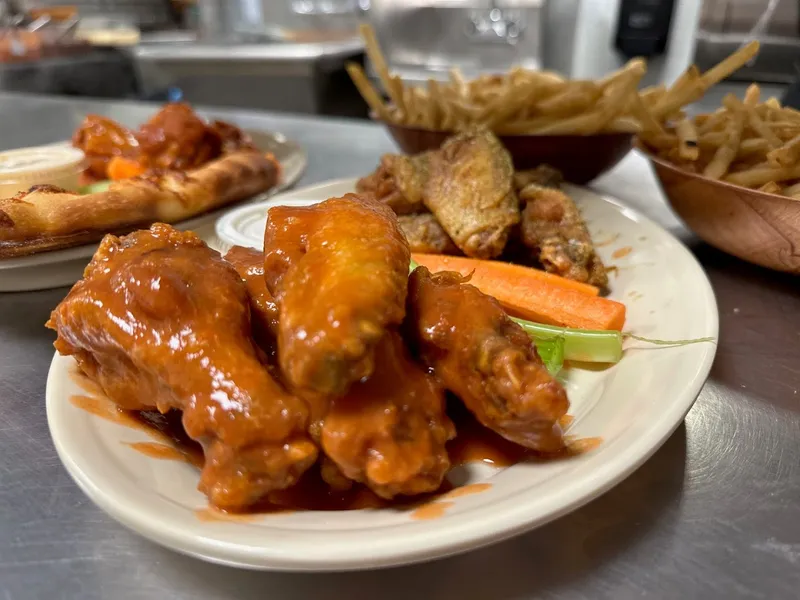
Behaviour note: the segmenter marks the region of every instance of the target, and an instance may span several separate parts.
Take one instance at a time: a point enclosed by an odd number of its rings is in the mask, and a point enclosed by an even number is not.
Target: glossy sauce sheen
[[[379,497],[366,488],[357,484],[347,491],[334,491],[320,478],[319,469],[315,467],[308,471],[294,487],[270,493],[267,501],[258,504],[246,513],[231,513],[212,508],[204,508],[196,511],[198,519],[205,522],[220,521],[246,522],[259,514],[284,514],[298,510],[333,511],[383,508],[389,507],[410,511],[410,517],[417,520],[429,520],[442,517],[453,504],[452,499],[484,492],[491,488],[491,482],[474,483],[454,488],[448,480],[434,493],[388,501]],[[149,442],[125,443],[131,449],[154,459],[186,462],[200,468],[203,463],[202,447],[189,439],[182,426],[179,411],[170,411],[165,415],[152,411],[133,412],[119,409],[110,401],[101,396],[76,395],[70,399],[74,405],[101,418],[148,433],[155,441]],[[461,407],[451,407],[448,411],[454,418],[459,435],[446,445],[453,467],[473,463],[484,463],[499,468],[508,467],[523,461],[548,460],[563,458],[591,451],[601,443],[600,438],[566,439],[567,447],[563,452],[552,456],[546,456],[510,442],[480,425]],[[571,423],[571,417],[565,416],[560,424],[565,427]],[[85,378],[79,376],[75,379],[87,388]]]

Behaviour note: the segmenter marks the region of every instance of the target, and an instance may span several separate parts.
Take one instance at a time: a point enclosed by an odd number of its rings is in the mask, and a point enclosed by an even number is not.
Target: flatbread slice
[[[170,171],[150,174],[112,183],[107,191],[82,195],[51,186],[36,186],[11,198],[0,199],[0,258],[20,256],[79,245],[99,240],[107,233],[121,233],[148,226],[155,222],[175,223],[266,191],[277,184],[281,168],[273,156],[251,150],[232,152],[191,171]]]

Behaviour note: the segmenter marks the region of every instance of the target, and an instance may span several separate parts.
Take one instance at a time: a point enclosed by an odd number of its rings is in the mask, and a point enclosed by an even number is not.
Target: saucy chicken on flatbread
[[[86,194],[79,194],[48,185],[33,187],[10,198],[0,199],[0,258],[26,255],[98,241],[107,233],[122,233],[157,222],[174,223],[252,196],[274,187],[280,178],[280,166],[275,158],[258,150],[244,133],[233,125],[217,121],[207,124],[182,103],[166,106],[136,133],[103,117],[90,115],[76,133],[72,143],[86,154],[86,181],[112,180],[107,190]]]

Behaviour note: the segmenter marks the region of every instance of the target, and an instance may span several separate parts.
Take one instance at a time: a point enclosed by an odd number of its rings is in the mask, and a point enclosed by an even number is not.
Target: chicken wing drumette
[[[354,384],[344,396],[333,399],[323,425],[321,440],[323,450],[348,478],[365,484],[381,497],[391,498],[397,495],[413,495],[438,490],[450,466],[445,443],[454,436],[455,430],[445,411],[443,391],[435,380],[411,359],[399,334],[391,330],[380,341],[376,350],[376,364],[374,373],[365,381]]]
[[[271,353],[274,348],[278,330],[278,307],[272,295],[267,288],[264,272],[264,266],[263,251],[239,246],[235,246],[226,253],[224,258],[236,269],[246,286],[250,300],[251,308],[251,318],[256,339],[265,351]]]
[[[569,196],[559,189],[531,183],[520,190],[519,194],[520,202],[524,206],[520,230],[521,240],[531,253],[533,258],[548,271],[573,280],[594,285],[602,289],[609,283],[606,269],[596,252],[589,232],[574,202]]]
[[[316,459],[317,449],[307,436],[308,410],[303,401],[287,393],[271,376],[258,359],[252,338],[247,292],[237,272],[191,232],[180,232],[167,225],[157,224],[122,238],[106,235],[83,277],[52,313],[48,325],[59,333],[55,346],[61,354],[74,356],[84,373],[99,384],[110,399],[126,410],[183,410],[183,424],[188,435],[203,445],[205,457],[200,486],[214,506],[238,510],[258,501],[270,491],[291,486]]]
[[[546,452],[556,451],[564,447],[558,421],[566,412],[569,405],[565,391],[559,382],[550,375],[539,358],[528,335],[508,317],[496,301],[465,282],[460,274],[448,272],[432,273],[420,266],[412,274],[409,281],[408,310],[406,321],[407,334],[425,362],[444,386],[458,396],[482,424],[510,440],[524,446]]]

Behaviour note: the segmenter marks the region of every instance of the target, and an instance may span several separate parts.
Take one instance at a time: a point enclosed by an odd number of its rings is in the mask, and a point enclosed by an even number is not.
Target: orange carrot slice
[[[465,276],[471,275],[470,283],[485,293],[496,298],[511,315],[531,321],[573,328],[622,331],[625,321],[626,308],[624,304],[597,296],[598,290],[593,286],[568,280],[539,270],[501,262],[428,254],[412,254],[413,260],[434,272],[447,270],[457,272]]]
[[[136,160],[127,158],[120,156],[115,156],[110,161],[107,167],[107,174],[109,178],[114,181],[131,178],[142,174],[145,170],[144,166]]]
[[[599,289],[592,285],[575,281],[537,269],[500,261],[492,261],[453,256],[415,253],[411,256],[416,262],[429,268],[432,272],[446,270],[458,272],[466,276],[470,273],[482,269],[488,269],[495,273],[501,273],[510,278],[538,279],[544,282],[570,289],[594,296],[599,295]]]

